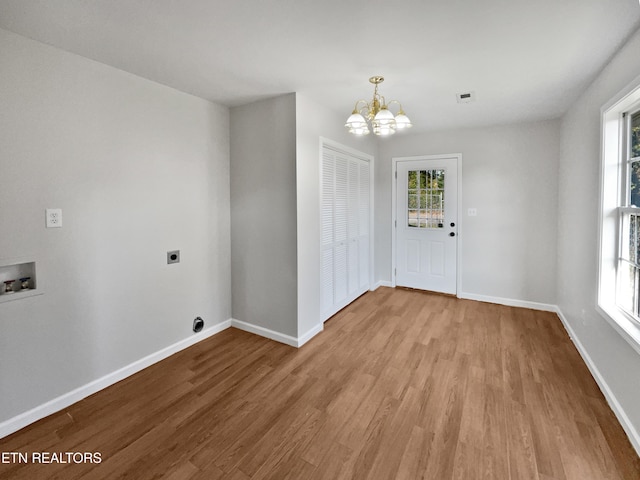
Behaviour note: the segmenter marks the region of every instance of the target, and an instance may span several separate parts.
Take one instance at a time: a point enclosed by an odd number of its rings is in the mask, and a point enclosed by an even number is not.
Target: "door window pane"
[[[432,170],[421,170],[409,171],[408,178],[408,204],[407,226],[417,228],[444,228],[444,203],[445,171],[442,169],[434,169]]]

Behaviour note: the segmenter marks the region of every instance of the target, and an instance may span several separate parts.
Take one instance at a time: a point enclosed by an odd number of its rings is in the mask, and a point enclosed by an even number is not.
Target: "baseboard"
[[[374,291],[378,289],[380,287],[393,287],[393,286],[392,282],[388,281],[378,281],[378,282],[374,284],[370,291]]]
[[[246,322],[235,319],[231,319],[231,325],[232,327],[270,339],[290,346],[298,348],[308,341],[314,336],[323,330],[323,323],[314,327],[302,336],[298,338],[275,331],[270,329]]]
[[[461,293],[456,296],[462,299],[466,299],[509,306],[525,308],[536,310],[544,311],[557,312],[557,307],[556,305],[520,300],[498,297],[467,293]]]
[[[324,324],[322,322],[312,328],[306,333],[298,338],[298,343],[297,347],[300,347],[306,343],[318,334],[324,330]]]
[[[576,335],[570,324],[558,306],[555,311],[556,311],[570,338],[581,356],[606,399],[608,403],[628,437],[637,454],[640,456],[640,435],[631,422],[612,391]]]
[[[207,328],[200,332],[160,350],[74,390],[51,400],[41,405],[8,420],[0,423],[0,438],[7,436],[23,428],[28,425],[59,411],[89,396],[134,374],[172,355],[228,328],[232,325],[230,319]]]

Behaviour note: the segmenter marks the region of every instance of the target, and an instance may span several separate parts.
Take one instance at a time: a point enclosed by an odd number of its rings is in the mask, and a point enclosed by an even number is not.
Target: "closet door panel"
[[[347,246],[345,241],[337,245],[334,250],[334,279],[335,283],[334,294],[334,304],[342,304],[347,300],[348,290],[347,267]]]
[[[330,310],[334,303],[334,252],[333,248],[328,248],[323,250],[322,255],[322,272],[321,270],[322,278],[321,287],[322,291],[321,296],[321,311],[324,312]]]
[[[333,156],[327,153],[323,153],[322,180],[322,193],[321,214],[321,243],[323,247],[332,245],[334,241],[334,218],[335,160]]]
[[[335,208],[334,221],[335,242],[345,242],[348,237],[348,163],[346,159],[342,157],[337,157],[335,165],[335,180],[334,203]]]
[[[358,269],[357,274],[358,280],[358,287],[360,290],[369,288],[370,284],[370,264],[369,260],[370,256],[369,236],[362,236],[357,240],[358,250],[358,257],[363,260],[358,262]]]

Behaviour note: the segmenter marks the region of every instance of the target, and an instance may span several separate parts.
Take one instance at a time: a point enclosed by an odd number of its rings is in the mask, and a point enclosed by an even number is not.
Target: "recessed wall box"
[[[0,303],[26,298],[42,294],[43,292],[37,275],[36,266],[36,261],[31,258],[20,258],[16,259],[0,259]]]

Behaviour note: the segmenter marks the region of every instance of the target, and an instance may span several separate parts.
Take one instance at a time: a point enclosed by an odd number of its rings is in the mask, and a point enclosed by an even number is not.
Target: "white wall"
[[[328,109],[305,94],[296,93],[296,132],[297,197],[298,293],[298,336],[303,337],[319,325],[320,319],[320,250],[320,137],[324,137],[362,152],[376,156],[376,144],[374,139],[367,137],[355,137],[347,132],[344,126],[348,111],[343,116]]]
[[[556,241],[557,164],[559,152],[559,121],[546,121],[505,126],[418,134],[400,134],[380,141],[375,184],[376,194],[376,278],[380,281],[391,281],[392,252],[391,247],[391,219],[392,157],[454,153],[462,153],[462,205],[463,217],[459,219],[459,238],[461,242],[461,284],[462,294],[555,305]],[[468,217],[465,212],[472,207],[477,209],[478,217]]]
[[[36,297],[0,303],[0,423],[192,335],[192,319],[200,314],[208,326],[230,319],[229,158],[228,109],[135,76],[0,30],[0,258],[36,256],[39,281],[47,293]],[[63,209],[63,229],[44,229],[44,212],[47,207]],[[166,265],[166,251],[180,248],[182,256],[181,264]]]
[[[296,95],[290,94],[231,109],[231,222],[232,256],[232,311],[234,319],[292,337],[297,337],[296,162]]]
[[[623,425],[635,440],[636,449],[640,448],[640,376],[640,357],[632,348],[595,310],[597,278],[598,210],[600,179],[601,132],[600,128],[601,108],[640,73],[640,31],[637,31],[563,118],[562,127],[562,143],[559,176],[558,241],[558,304],[577,341],[586,355],[592,369],[609,395],[617,402],[618,413],[623,415]]]

